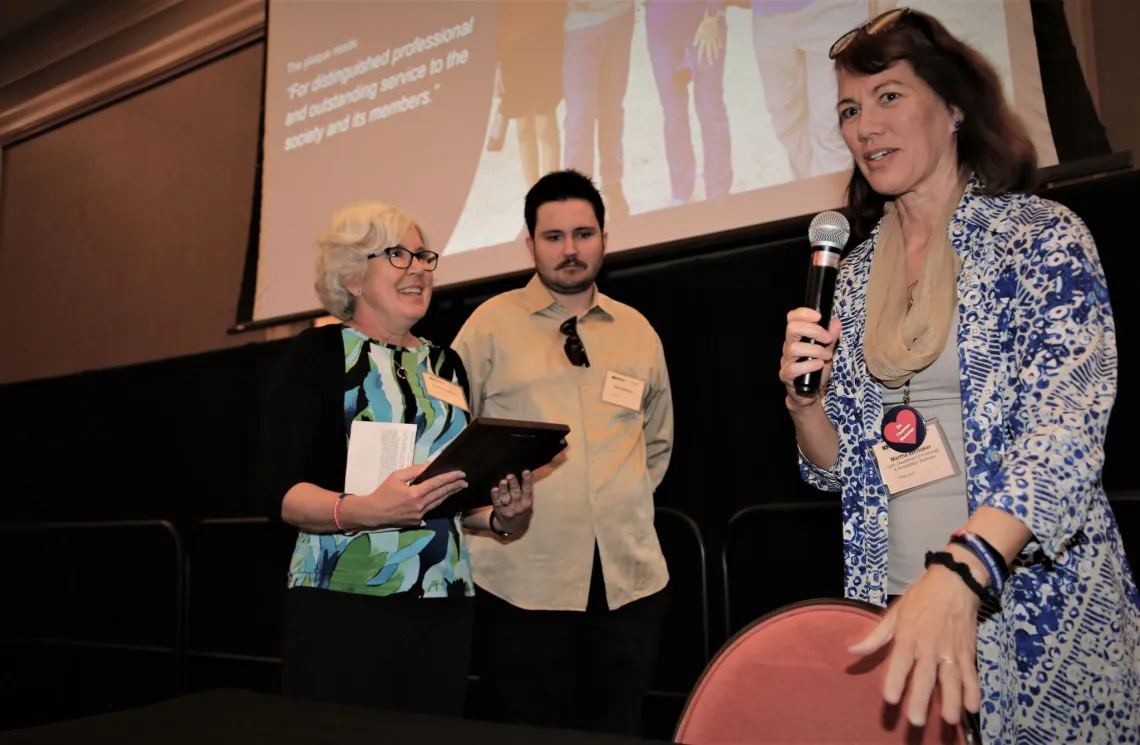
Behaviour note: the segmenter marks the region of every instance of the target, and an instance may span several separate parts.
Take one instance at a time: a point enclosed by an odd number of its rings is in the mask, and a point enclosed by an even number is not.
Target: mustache
[[[571,267],[587,268],[585,263],[575,258],[570,257],[556,265],[555,270],[559,270],[564,268]]]

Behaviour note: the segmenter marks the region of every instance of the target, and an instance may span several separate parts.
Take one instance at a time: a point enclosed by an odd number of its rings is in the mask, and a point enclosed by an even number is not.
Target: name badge
[[[422,376],[426,393],[432,397],[468,412],[469,410],[462,387],[454,383],[445,380],[433,374],[425,372]]]
[[[925,439],[919,446],[908,452],[900,452],[887,442],[877,443],[873,448],[883,482],[892,498],[912,490],[954,475],[958,472],[952,455],[946,445],[944,436],[936,419],[925,423]]]
[[[607,371],[602,397],[603,401],[635,411],[641,411],[643,396],[645,389],[645,382],[633,377],[619,374],[612,371]]]

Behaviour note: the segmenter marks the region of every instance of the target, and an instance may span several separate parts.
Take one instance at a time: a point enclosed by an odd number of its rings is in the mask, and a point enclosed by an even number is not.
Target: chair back
[[[846,647],[867,635],[880,620],[876,607],[850,600],[810,600],[786,606],[754,621],[729,640],[712,660],[691,693],[673,741],[686,745],[771,743],[968,743],[958,728],[942,723],[936,687],[924,728],[911,727],[905,716],[907,698],[898,706],[887,706],[881,695],[890,645],[863,659],[852,656]]]

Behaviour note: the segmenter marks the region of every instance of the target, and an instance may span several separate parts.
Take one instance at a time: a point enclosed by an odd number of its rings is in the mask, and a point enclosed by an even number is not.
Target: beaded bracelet
[[[346,530],[341,522],[339,513],[341,504],[344,498],[351,495],[348,493],[341,493],[334,503],[333,510],[333,519],[338,531],[346,535],[355,535],[357,531],[350,531]]]

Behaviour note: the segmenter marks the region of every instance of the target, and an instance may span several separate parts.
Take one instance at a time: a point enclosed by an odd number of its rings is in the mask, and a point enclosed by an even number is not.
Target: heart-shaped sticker
[[[892,408],[884,417],[881,433],[886,444],[893,450],[904,453],[913,451],[923,444],[926,434],[926,427],[923,419],[916,410],[908,406],[903,405]]]
[[[910,445],[915,443],[917,434],[916,422],[917,418],[914,413],[908,410],[904,410],[899,413],[892,426],[883,428],[886,441],[896,444]]]

